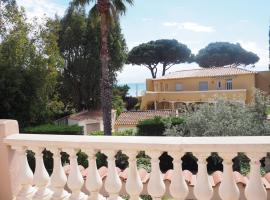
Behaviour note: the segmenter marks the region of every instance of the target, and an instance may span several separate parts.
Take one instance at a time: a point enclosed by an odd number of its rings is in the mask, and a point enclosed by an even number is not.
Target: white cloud
[[[45,16],[50,17],[54,17],[55,15],[56,14],[61,16],[64,14],[65,8],[64,6],[57,4],[52,0],[17,0],[18,5],[24,7],[26,12],[26,14],[29,19],[34,18],[40,19],[39,20]]]
[[[163,26],[170,27],[175,27],[179,29],[184,30],[196,32],[204,32],[208,33],[215,32],[215,31],[214,27],[210,26],[201,25],[197,23],[193,22],[184,22],[180,23],[176,22],[165,22],[164,21]]]

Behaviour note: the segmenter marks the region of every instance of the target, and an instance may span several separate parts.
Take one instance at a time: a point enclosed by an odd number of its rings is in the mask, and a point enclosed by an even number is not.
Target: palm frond
[[[117,12],[118,13],[122,15],[122,14],[126,14],[125,13],[127,9],[126,10],[126,6],[123,1],[124,0],[111,0],[112,4],[114,8]]]
[[[133,5],[134,5],[134,0],[125,0],[128,4]]]
[[[83,6],[90,3],[91,2],[95,0],[73,0],[74,5],[79,6],[79,5]]]

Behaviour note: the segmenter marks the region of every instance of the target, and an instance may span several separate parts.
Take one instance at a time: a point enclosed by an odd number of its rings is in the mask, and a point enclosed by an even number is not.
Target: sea
[[[130,88],[128,92],[128,95],[131,96],[135,97],[140,96],[141,96],[145,93],[146,89],[146,84],[144,83],[126,83],[129,87]],[[122,84],[120,85],[124,85],[126,84]]]

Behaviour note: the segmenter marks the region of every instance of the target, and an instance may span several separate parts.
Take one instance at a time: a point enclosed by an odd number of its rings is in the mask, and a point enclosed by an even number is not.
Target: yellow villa
[[[270,92],[270,71],[263,71],[257,72],[239,68],[225,67],[218,67],[214,68],[210,68],[187,70],[178,71],[170,73],[162,77],[155,79],[146,79],[146,91],[141,100],[141,110],[154,109],[177,109],[190,104],[201,103],[212,103],[221,98],[246,104],[251,103],[254,89],[255,88],[265,91],[268,95]]]

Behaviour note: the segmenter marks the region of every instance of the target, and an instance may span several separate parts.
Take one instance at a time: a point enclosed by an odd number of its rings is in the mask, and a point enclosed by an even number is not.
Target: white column
[[[154,200],[161,200],[161,199],[165,192],[165,185],[160,171],[159,162],[159,158],[162,152],[156,151],[151,151],[147,153],[151,158],[151,170],[150,179],[147,186],[148,193],[151,195]]]
[[[209,178],[207,171],[207,164],[206,159],[208,158],[209,154],[207,153],[198,153],[196,154],[195,154],[198,159],[198,171],[197,175],[196,184],[194,187],[194,193],[195,197],[199,200],[210,200],[213,194],[213,189],[211,184]]]
[[[139,200],[140,198],[139,196],[143,189],[143,185],[137,169],[136,157],[138,153],[137,151],[125,151],[127,152],[123,152],[129,157],[128,161],[129,161],[128,175],[126,183],[126,190],[127,192],[130,196],[130,200]]]
[[[116,169],[115,160],[116,151],[114,150],[107,150],[102,152],[107,156],[108,166],[108,174],[105,183],[105,188],[106,190],[109,194],[109,200],[121,200],[122,198],[118,196],[122,186],[122,183],[119,177],[118,173]]]
[[[97,169],[96,160],[96,156],[95,158],[96,152],[96,151],[89,149],[85,149],[84,151],[88,156],[88,166],[89,164],[87,171],[86,187],[90,194],[88,198],[88,200],[105,200],[105,199],[99,192],[102,186],[102,180]]]
[[[84,181],[78,166],[77,159],[77,155],[78,150],[74,149],[64,149],[62,150],[66,152],[69,154],[70,164],[70,175],[69,173],[67,184],[71,192],[70,200],[86,200],[88,196],[81,192],[81,191]]]
[[[183,153],[181,152],[173,152],[169,154],[172,156],[173,160],[173,170],[171,182],[170,187],[170,193],[175,200],[184,200],[188,194],[188,187],[185,180],[183,176],[182,169],[182,162],[181,158],[183,155]]]
[[[247,199],[248,200],[266,200],[267,198],[267,193],[265,188],[263,184],[261,179],[260,168],[260,159],[267,154],[259,153],[248,153],[247,155],[250,159],[250,167],[251,167],[250,171],[250,175],[249,180],[245,189],[245,195]]]
[[[37,190],[32,187],[33,181],[33,173],[30,168],[27,160],[26,153],[26,147],[13,147],[13,149],[15,149],[18,154],[20,167],[17,175],[18,177],[18,179],[17,179],[20,184],[21,187],[19,191],[16,196],[16,200],[32,200],[32,198],[34,195],[34,194],[36,191]]]
[[[222,200],[238,200],[240,196],[240,193],[237,184],[235,183],[232,166],[233,162],[232,163],[232,159],[237,155],[233,153],[219,153],[219,154],[223,159],[223,171],[222,180],[219,189],[219,194]]]
[[[51,198],[52,192],[49,188],[48,190],[48,186],[50,179],[49,175],[44,165],[43,157],[43,153],[42,153],[44,149],[43,147],[35,147],[37,148],[32,148],[32,149],[35,154],[35,171],[34,175],[33,180],[34,185],[37,187],[37,190],[33,198],[33,200],[47,200]]]
[[[0,195],[0,199],[12,199],[19,189],[18,186],[17,176],[16,175],[18,171],[18,162],[17,155],[13,149],[9,146],[4,143],[4,140],[7,136],[20,134],[19,133],[19,129],[17,120],[12,120],[0,119],[0,161],[1,165],[0,168],[0,172],[1,182],[6,184],[1,184]]]
[[[70,195],[64,188],[67,182],[67,178],[62,165],[61,160],[61,156],[60,154],[61,150],[57,148],[53,148],[49,150],[53,153],[53,164],[54,162],[53,168],[53,172],[51,176],[51,185],[53,192],[52,200],[66,200],[68,199]]]

